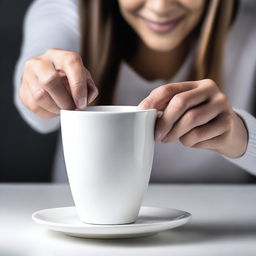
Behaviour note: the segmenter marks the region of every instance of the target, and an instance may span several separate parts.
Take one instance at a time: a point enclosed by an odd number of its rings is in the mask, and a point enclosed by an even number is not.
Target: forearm
[[[14,99],[16,107],[25,121],[33,128],[39,132],[44,133],[50,132],[59,128],[59,117],[48,119],[41,118],[26,108],[21,101],[19,95],[19,91],[25,61],[33,57],[40,55],[50,48],[58,48],[76,52],[80,52],[80,30],[79,25],[78,4],[78,0],[65,0],[61,1],[47,0],[36,0],[30,7],[25,17],[23,28],[23,39],[20,56],[15,68],[14,81]]]

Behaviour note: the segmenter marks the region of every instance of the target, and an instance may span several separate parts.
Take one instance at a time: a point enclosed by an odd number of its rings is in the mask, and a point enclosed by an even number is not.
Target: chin
[[[169,52],[173,50],[180,45],[180,41],[174,39],[164,40],[156,40],[152,39],[150,40],[144,40],[144,44],[149,48],[152,50],[160,52]]]

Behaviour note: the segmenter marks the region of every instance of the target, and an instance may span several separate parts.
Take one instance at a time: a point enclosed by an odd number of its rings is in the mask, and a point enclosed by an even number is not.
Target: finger
[[[91,81],[93,80],[88,80],[87,84],[88,96],[88,104],[89,104],[95,100],[98,95],[98,90],[95,90],[95,88],[92,83]]]
[[[99,92],[98,89],[94,83],[90,73],[87,69],[87,75],[88,79],[87,82],[88,98],[88,103],[89,103],[93,102],[98,95]]]
[[[215,137],[198,143],[192,146],[194,148],[208,149],[219,153],[222,154],[222,152],[218,149],[221,148],[221,145],[223,145],[223,141],[225,141],[228,134],[229,133],[225,132],[224,133],[220,135]]]
[[[93,102],[98,95],[99,91],[94,82],[89,71],[87,69],[86,71],[88,79],[87,80],[87,86],[88,94],[87,99],[88,97],[88,103],[89,103]],[[71,91],[70,89],[68,80],[64,72],[63,71],[59,71],[59,73],[63,80],[64,86],[65,84],[66,89],[71,96],[72,97]],[[75,109],[78,110],[80,109]]]
[[[20,98],[21,98],[24,105],[31,111],[41,117],[45,119],[46,119],[58,116],[57,115],[44,109],[40,106],[35,101],[29,89],[28,88],[27,84],[24,80],[24,82],[22,82],[26,85],[21,87],[19,92],[20,94]]]
[[[190,131],[181,137],[180,138],[181,143],[186,146],[191,147],[192,147],[198,143],[204,141],[209,140],[223,134],[224,133],[229,129],[229,124],[230,124],[229,120],[228,115],[227,113],[222,113],[214,119],[208,123],[204,125],[194,128]]]
[[[160,110],[164,110],[164,109],[171,99],[177,94],[186,91],[191,90],[197,87],[197,85],[196,81],[190,81],[192,82],[187,82],[173,83],[160,86],[155,89],[143,100],[139,103],[138,108],[141,109],[147,109],[154,108]]]
[[[212,88],[208,88],[207,86],[197,87],[188,91],[180,93],[174,96],[170,101],[165,109],[163,114],[161,118],[157,121],[156,130],[156,139],[160,141],[165,137],[172,128],[175,122],[189,109],[195,106],[199,105],[208,100],[209,100],[213,93],[214,93]]]
[[[66,74],[69,84],[71,93],[74,101],[77,107],[82,110],[86,108],[87,104],[87,73],[82,61],[81,57],[77,54],[73,52],[65,51],[56,49],[52,49],[47,51],[46,56],[52,61],[54,66],[58,70],[62,70]]]
[[[58,71],[62,79],[62,82],[71,98],[72,98],[73,103],[74,102],[72,96],[71,90],[70,89],[68,80],[65,74],[63,73],[65,72],[62,72]]]
[[[24,77],[24,82],[27,83],[28,91],[33,99],[33,104],[35,104],[39,106],[47,111],[52,113],[56,115],[59,115],[60,110],[59,108],[51,97],[48,92],[41,87],[37,78],[34,73],[30,73],[26,75],[29,76],[29,83]]]
[[[72,98],[65,85],[66,79],[58,72],[50,61],[46,60],[40,62],[36,65],[35,66],[34,70],[38,80],[41,87],[42,88],[47,91],[56,104],[60,109],[66,109],[68,110],[76,108]]]
[[[203,104],[197,107],[191,109],[186,112],[174,125],[164,140],[164,142],[169,142],[174,141],[178,139],[185,134],[191,130],[196,127],[207,123],[219,115],[225,108],[225,103],[219,98],[214,98],[213,100],[208,103]]]

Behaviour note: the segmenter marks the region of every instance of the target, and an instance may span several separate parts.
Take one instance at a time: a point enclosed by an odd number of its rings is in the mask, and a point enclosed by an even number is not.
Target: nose
[[[175,1],[173,0],[148,0],[147,3],[147,8],[153,13],[158,16],[169,16],[173,5],[175,4]]]

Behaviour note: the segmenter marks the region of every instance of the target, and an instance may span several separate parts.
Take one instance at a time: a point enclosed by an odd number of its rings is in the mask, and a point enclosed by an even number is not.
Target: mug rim
[[[138,109],[138,107],[137,106],[123,105],[98,105],[96,106],[87,106],[85,110],[67,110],[61,109],[60,112],[62,114],[67,113],[86,114],[118,114],[135,113],[151,112],[155,112],[158,110],[154,108],[148,109]],[[101,107],[106,107],[110,109],[124,108],[125,111],[109,110],[111,111],[105,110],[94,110],[90,111],[90,109],[93,109]],[[127,110],[125,110],[125,109],[129,109]],[[89,110],[86,110],[87,109]]]

